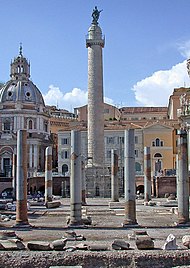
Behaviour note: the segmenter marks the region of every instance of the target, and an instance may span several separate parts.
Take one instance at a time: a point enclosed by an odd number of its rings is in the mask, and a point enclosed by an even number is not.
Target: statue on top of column
[[[93,20],[92,23],[98,24],[98,20],[101,12],[102,10],[99,11],[97,8],[97,6],[95,6],[94,10],[93,8],[92,16]]]

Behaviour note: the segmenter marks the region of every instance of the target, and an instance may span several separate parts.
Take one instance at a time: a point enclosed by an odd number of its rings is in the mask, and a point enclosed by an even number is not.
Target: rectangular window
[[[109,109],[104,109],[104,114],[109,114]]]
[[[138,150],[135,150],[135,157],[138,157]]]
[[[65,150],[61,152],[61,158],[64,159],[68,159],[69,157],[68,151],[65,151]]]
[[[107,137],[107,144],[114,144],[114,137]]]
[[[67,145],[68,143],[68,138],[62,138],[61,141],[62,146],[63,145]]]
[[[135,144],[138,144],[138,136],[135,136]]]
[[[106,158],[111,159],[111,150],[107,150],[106,153]]]
[[[64,158],[67,159],[68,157],[68,151],[64,151]]]
[[[124,144],[124,137],[118,137],[118,144]]]

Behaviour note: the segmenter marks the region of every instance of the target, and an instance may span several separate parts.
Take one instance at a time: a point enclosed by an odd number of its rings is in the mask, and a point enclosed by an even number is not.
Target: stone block
[[[62,239],[58,240],[54,240],[52,243],[54,251],[55,250],[64,250],[62,249],[66,246],[67,240],[68,239]]]
[[[50,247],[50,243],[42,241],[31,241],[27,243],[27,246],[29,250],[35,250],[33,251],[37,250],[44,251],[52,250],[51,245]]]
[[[116,250],[125,250],[129,249],[130,245],[129,243],[125,242],[125,241],[120,239],[116,239],[112,244],[112,248]]]
[[[190,235],[186,235],[182,237],[182,241],[183,245],[189,249],[190,247]]]
[[[153,249],[154,247],[154,243],[152,239],[147,235],[139,235],[141,236],[137,236],[136,241],[136,245],[138,249],[144,249],[142,250],[147,249],[147,250],[149,249]]]
[[[59,201],[53,201],[51,202],[46,202],[46,207],[49,209],[53,208],[57,208],[61,206],[61,202]]]

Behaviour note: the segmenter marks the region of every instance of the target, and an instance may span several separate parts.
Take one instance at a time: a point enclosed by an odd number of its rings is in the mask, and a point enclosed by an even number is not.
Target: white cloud
[[[178,49],[182,56],[187,59],[190,58],[190,40],[188,40],[177,44]]]
[[[110,98],[106,97],[104,97],[104,102],[111,105],[115,105],[114,102],[114,100]]]
[[[50,85],[47,93],[45,94],[43,94],[44,100],[46,105],[54,105],[59,107],[57,108],[62,108],[68,110],[72,112],[75,107],[79,107],[87,104],[87,101],[88,95],[87,91],[82,90],[78,88],[73,88],[71,92],[63,93],[60,89],[59,87],[56,87],[52,85]],[[114,101],[112,99],[105,97],[104,96],[104,101],[109,104],[114,105]]]
[[[52,85],[50,85],[47,93],[43,95],[44,99],[46,105],[54,105],[59,107],[57,108],[62,108],[73,112],[73,108],[85,105],[87,102],[87,92],[84,91],[78,88],[73,88],[71,92],[63,93],[60,89],[59,87],[56,87]]]
[[[135,97],[138,104],[138,105],[145,106],[166,106],[168,103],[169,96],[171,95],[175,87],[176,88],[185,86],[189,86],[190,78],[188,77],[186,65],[186,61],[183,62],[178,64],[174,66],[169,70],[161,70],[156,72],[151,76],[144,79],[138,82],[134,85],[132,89],[135,93]]]

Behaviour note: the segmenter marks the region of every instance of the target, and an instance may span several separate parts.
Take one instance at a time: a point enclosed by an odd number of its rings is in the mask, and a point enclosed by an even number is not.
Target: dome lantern
[[[17,56],[11,64],[11,71],[10,76],[12,80],[28,80],[30,77],[30,65],[25,57],[23,56],[22,51],[22,44],[20,44],[19,53],[18,58]]]

